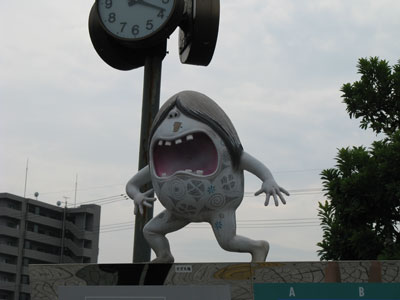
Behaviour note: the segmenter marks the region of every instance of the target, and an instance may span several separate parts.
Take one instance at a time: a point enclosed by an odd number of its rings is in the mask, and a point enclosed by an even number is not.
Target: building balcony
[[[5,226],[0,226],[0,234],[2,235],[14,237],[18,238],[20,233],[19,229]]]
[[[27,217],[27,221],[28,221],[39,224],[44,225],[55,228],[60,229],[62,228],[62,221],[43,216],[29,212],[28,211]]]
[[[17,269],[15,264],[1,263],[0,264],[0,272],[4,272],[11,273],[15,274],[17,272],[16,268]]]
[[[0,253],[11,255],[16,255],[18,252],[18,247],[16,246],[11,246],[4,244],[0,244]]]
[[[60,257],[59,255],[50,254],[45,252],[38,251],[34,250],[26,249],[24,251],[25,257],[34,259],[50,263],[51,264],[55,263],[59,263]]]
[[[22,217],[22,212],[19,210],[14,209],[6,206],[7,207],[1,207],[0,212],[0,216],[5,216],[20,220]]]
[[[0,282],[0,290],[3,290],[13,292],[15,291],[15,282],[1,281]]]
[[[47,235],[41,234],[34,232],[30,231],[26,231],[25,239],[31,240],[32,241],[36,241],[41,243],[50,245],[57,246],[59,247],[61,244],[61,238],[59,238]]]

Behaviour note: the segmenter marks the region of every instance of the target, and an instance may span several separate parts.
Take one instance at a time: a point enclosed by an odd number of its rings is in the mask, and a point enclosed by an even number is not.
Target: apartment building
[[[96,205],[84,205],[75,208],[65,207],[60,207],[32,199],[20,197],[9,193],[0,193],[0,300],[30,300],[28,264],[86,263],[97,263],[98,254],[100,217],[101,206]]]

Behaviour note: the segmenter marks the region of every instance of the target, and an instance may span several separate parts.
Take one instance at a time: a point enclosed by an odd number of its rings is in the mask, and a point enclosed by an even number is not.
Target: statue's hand
[[[266,207],[269,203],[269,200],[271,196],[273,196],[275,204],[277,207],[279,205],[278,196],[279,198],[283,204],[286,204],[286,200],[282,194],[283,193],[288,196],[290,195],[288,191],[281,187],[276,183],[274,179],[267,179],[267,180],[263,182],[261,189],[257,191],[254,195],[257,196],[264,192],[266,195],[266,199],[264,204]]]
[[[153,189],[151,189],[143,193],[137,193],[133,196],[134,204],[134,214],[137,215],[138,211],[142,216],[143,212],[143,206],[150,207],[154,206],[153,205],[153,202],[157,200],[155,197],[148,197],[153,193]]]

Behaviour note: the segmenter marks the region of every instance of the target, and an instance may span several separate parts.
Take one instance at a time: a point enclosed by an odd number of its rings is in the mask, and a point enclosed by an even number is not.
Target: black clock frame
[[[144,66],[146,57],[153,56],[164,58],[166,54],[166,49],[167,39],[179,25],[180,29],[179,38],[179,51],[180,59],[183,64],[188,64],[206,66],[210,63],[214,54],[218,35],[220,8],[220,0],[175,0],[175,5],[174,10],[169,19],[160,30],[156,31],[149,36],[139,39],[124,39],[113,34],[105,27],[100,18],[98,11],[98,0],[96,0],[90,11],[88,24],[90,37],[93,45],[97,53],[107,64],[116,69],[125,71],[130,70]]]
[[[191,6],[188,12],[190,14],[180,26],[179,39],[179,47],[180,61],[184,64],[207,66],[211,62],[215,49],[218,35],[220,10],[220,0],[191,0]]]

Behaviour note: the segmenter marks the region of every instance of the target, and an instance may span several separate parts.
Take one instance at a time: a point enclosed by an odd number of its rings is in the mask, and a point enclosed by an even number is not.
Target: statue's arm
[[[152,207],[152,203],[157,199],[151,196],[153,192],[153,188],[143,193],[140,191],[140,187],[150,182],[151,182],[151,178],[149,166],[146,166],[140,170],[129,180],[126,186],[126,193],[130,198],[134,200],[134,212],[136,215],[139,211],[143,215],[143,206]]]
[[[269,169],[261,162],[249,154],[243,151],[240,162],[240,168],[249,172],[253,174],[259,178],[263,182],[260,190],[255,193],[256,196],[264,192],[266,195],[265,205],[269,205],[269,200],[271,196],[274,198],[275,205],[278,206],[279,203],[278,198],[280,199],[283,204],[286,204],[286,200],[282,194],[283,193],[289,196],[289,193],[283,188],[278,185]]]

